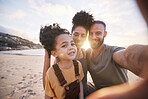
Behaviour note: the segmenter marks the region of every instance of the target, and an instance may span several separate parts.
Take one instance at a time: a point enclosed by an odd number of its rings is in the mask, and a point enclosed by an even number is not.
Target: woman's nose
[[[94,32],[92,35],[92,39],[96,39],[96,36]]]
[[[79,35],[77,40],[81,40],[81,35]]]

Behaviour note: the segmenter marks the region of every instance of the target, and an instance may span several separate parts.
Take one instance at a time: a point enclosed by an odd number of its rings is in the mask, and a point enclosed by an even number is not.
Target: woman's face
[[[87,35],[86,31],[87,32],[85,28],[82,26],[78,26],[73,30],[72,35],[72,36],[74,40],[77,47],[78,48],[82,47],[82,46],[86,40]]]

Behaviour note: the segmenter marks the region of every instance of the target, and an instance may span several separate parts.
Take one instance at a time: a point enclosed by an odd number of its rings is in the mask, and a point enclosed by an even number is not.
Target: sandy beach
[[[40,55],[36,56],[26,55],[16,55],[4,54],[0,54],[0,99],[44,99],[44,92],[42,84],[42,75],[44,59],[44,56]],[[129,80],[130,84],[135,83],[140,80],[140,78],[136,76],[129,72],[128,71]],[[91,81],[91,79],[89,75],[88,76],[88,80]]]
[[[43,56],[30,56],[18,55],[14,55],[0,54],[0,99],[43,99],[44,95],[44,91],[42,85],[42,79],[43,61]]]

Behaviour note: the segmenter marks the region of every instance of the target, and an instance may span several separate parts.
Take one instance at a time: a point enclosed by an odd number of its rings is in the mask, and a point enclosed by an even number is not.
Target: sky
[[[68,29],[70,33],[71,31],[72,23],[72,19],[74,15],[78,12],[82,10],[84,10],[87,12],[92,13],[95,19],[97,20],[101,20],[105,22],[107,26],[107,31],[108,33],[105,39],[105,44],[119,46],[124,46],[124,47],[128,46],[132,44],[144,44],[148,45],[148,26],[145,21],[137,5],[135,0],[0,0],[0,32],[4,32],[22,37],[32,41],[36,43],[39,43],[39,32],[41,27],[47,25],[49,25],[55,23],[59,23],[62,28]]]

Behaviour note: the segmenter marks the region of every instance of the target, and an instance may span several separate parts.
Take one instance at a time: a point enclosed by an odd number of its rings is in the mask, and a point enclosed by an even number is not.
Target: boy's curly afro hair
[[[68,31],[68,30],[61,28],[60,27],[57,23],[52,24],[54,25],[44,26],[46,27],[41,27],[40,32],[40,37],[39,35],[40,41],[43,46],[48,52],[49,57],[50,57],[52,49],[53,50],[55,50],[56,38],[58,36],[62,34],[70,34]]]

